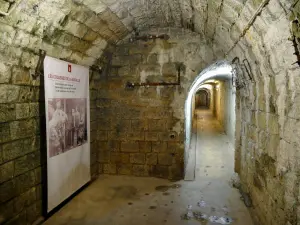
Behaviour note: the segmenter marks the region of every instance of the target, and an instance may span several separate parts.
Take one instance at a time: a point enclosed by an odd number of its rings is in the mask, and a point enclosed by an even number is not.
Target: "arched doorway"
[[[194,103],[193,101],[197,92],[202,89],[203,91],[203,85],[207,80],[217,79],[229,81],[226,83],[231,83],[232,78],[233,68],[229,62],[225,61],[219,61],[210,66],[204,70],[198,75],[193,83],[190,88],[188,94],[185,104],[185,180],[193,180],[194,175],[195,171],[195,148],[194,144],[196,143],[192,138],[196,136],[192,132],[192,123],[194,107]],[[235,117],[235,113],[233,116],[231,113],[230,117]]]
[[[195,107],[198,108],[209,108],[210,106],[210,94],[209,90],[208,90],[204,88],[202,90],[202,88],[198,90],[195,95]]]

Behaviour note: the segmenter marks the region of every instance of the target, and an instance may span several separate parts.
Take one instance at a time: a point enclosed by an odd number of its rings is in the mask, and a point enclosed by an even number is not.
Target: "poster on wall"
[[[89,72],[88,68],[46,56],[44,62],[44,78],[45,94],[46,116],[47,152],[47,196],[48,194],[47,212],[51,211],[84,185],[91,180],[90,169],[90,127],[89,94]]]

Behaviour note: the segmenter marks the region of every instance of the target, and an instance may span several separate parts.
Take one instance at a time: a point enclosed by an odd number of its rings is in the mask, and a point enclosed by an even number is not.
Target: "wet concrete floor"
[[[239,191],[231,186],[230,181],[234,172],[233,171],[234,150],[219,124],[209,111],[205,110],[197,110],[197,138],[196,161],[196,177],[195,181],[187,181],[171,182],[166,180],[154,178],[144,178],[124,176],[111,176],[105,175],[101,176],[60,210],[47,220],[43,225],[127,225],[131,224],[146,225],[185,225],[200,224],[204,225],[217,224],[212,223],[207,220],[197,220],[196,219],[186,220],[181,218],[187,211],[187,206],[192,204],[192,210],[203,213],[209,216],[227,216],[233,219],[232,225],[253,225],[252,221],[248,210],[240,198]],[[201,201],[201,207],[196,205]]]

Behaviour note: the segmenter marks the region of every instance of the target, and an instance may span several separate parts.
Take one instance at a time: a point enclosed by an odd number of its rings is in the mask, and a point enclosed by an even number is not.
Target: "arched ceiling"
[[[60,28],[66,28],[66,30],[80,37],[87,30],[81,28],[77,33],[73,31],[76,27],[76,22],[82,23],[93,30],[103,35],[103,37],[112,36],[111,40],[120,39],[130,32],[134,28],[143,29],[149,27],[180,27],[189,28],[206,35],[212,38],[216,31],[216,25],[219,22],[228,29],[234,23],[235,19],[240,13],[246,0],[218,0],[214,1],[204,0],[29,0],[25,1],[21,0],[17,9],[11,14],[15,14],[11,20],[15,20],[17,26],[20,21],[27,20],[34,23],[36,19],[41,18],[45,19],[46,27],[52,26]],[[249,6],[254,8],[260,4],[255,3],[260,1],[250,0]],[[67,29],[71,26],[75,26],[72,31]],[[16,1],[20,0],[9,0],[8,2]],[[1,11],[7,11],[4,7]]]
[[[219,46],[224,52],[232,46],[257,10],[265,0],[152,0],[0,0],[0,11],[4,12],[8,11],[10,2],[16,1],[17,5],[16,9],[8,16],[0,16],[0,43],[7,45],[13,45],[31,49],[41,48],[50,51],[59,51],[62,58],[70,58],[76,61],[82,61],[92,65],[109,43],[116,43],[131,33],[133,29],[144,30],[150,27],[180,27],[200,33],[206,39]],[[282,5],[290,1],[283,1]]]

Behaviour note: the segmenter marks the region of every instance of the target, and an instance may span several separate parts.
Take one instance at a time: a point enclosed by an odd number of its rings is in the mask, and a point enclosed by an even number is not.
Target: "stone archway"
[[[205,108],[209,108],[210,106],[210,92],[206,89],[202,89],[202,88],[198,90],[195,95],[195,104],[196,108],[200,108],[204,107]]]
[[[230,80],[232,77],[232,73],[233,69],[230,63],[226,61],[218,61],[205,69],[196,77],[189,90],[188,95],[186,99],[185,106],[185,150],[184,154],[185,170],[185,180],[193,180],[195,175],[195,163],[194,159],[195,151],[195,146],[193,146],[194,143],[192,135],[192,124],[193,112],[192,105],[193,98],[195,94],[207,80],[214,79],[221,79]]]

